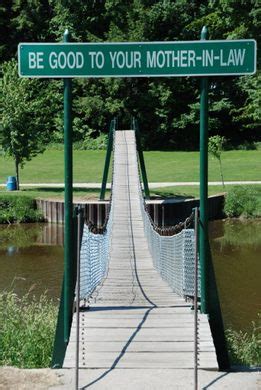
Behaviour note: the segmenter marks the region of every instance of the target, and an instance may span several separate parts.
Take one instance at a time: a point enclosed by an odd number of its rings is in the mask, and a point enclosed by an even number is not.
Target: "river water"
[[[260,313],[261,294],[260,283],[261,269],[260,265],[261,241],[261,220],[246,221],[232,220],[228,221],[216,221],[210,223],[210,241],[221,305],[225,327],[231,327],[246,330],[250,328],[252,320],[256,320],[258,311]],[[0,225],[0,291],[7,289],[13,289],[19,295],[23,295],[31,289],[35,295],[39,295],[45,291],[51,297],[58,301],[60,293],[63,271],[63,226],[52,224],[21,224],[8,226]]]
[[[244,221],[237,220],[215,221],[210,224],[210,242],[221,306],[224,323],[226,328],[229,327],[236,329],[248,330],[251,326],[251,321],[256,320],[258,313],[261,313],[261,219],[257,220],[248,220]]]
[[[1,269],[0,278],[0,291],[12,289],[20,296],[26,293],[30,290],[37,296],[45,292],[50,298],[59,299],[60,295],[63,271],[63,225],[47,224],[40,224],[0,225],[0,265]]]

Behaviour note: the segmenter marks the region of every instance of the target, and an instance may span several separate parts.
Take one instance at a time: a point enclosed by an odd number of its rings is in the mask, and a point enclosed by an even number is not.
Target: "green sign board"
[[[48,77],[55,78],[78,77],[130,77],[197,76],[234,75],[253,74],[256,70],[256,40],[237,40],[203,41],[123,43],[20,43],[18,48],[19,60],[19,76],[24,77]]]

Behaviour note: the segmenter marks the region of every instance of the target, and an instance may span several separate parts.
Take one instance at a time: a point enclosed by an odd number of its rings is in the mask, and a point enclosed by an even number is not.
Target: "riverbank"
[[[21,196],[18,192],[17,196],[10,196],[9,193],[0,193],[0,224],[8,224],[28,222],[40,222],[44,221],[43,215],[37,208],[36,202],[33,198],[26,196]]]
[[[0,223],[31,222],[37,222],[44,220],[48,222],[63,223],[64,217],[64,187],[47,187],[47,183],[45,188],[28,188],[18,191],[14,191],[8,192],[4,190],[0,191]],[[149,212],[154,222],[160,226],[167,226],[174,225],[187,217],[191,212],[192,208],[198,206],[199,190],[199,185],[183,186],[164,187],[164,185],[172,183],[164,183],[161,188],[155,187],[161,183],[154,183],[155,188],[151,185],[150,198],[147,202]],[[224,187],[214,185],[209,187],[209,215],[210,219],[217,219],[222,218],[226,215],[223,211],[224,203],[224,196],[233,194],[231,206],[228,215],[230,217],[238,217],[242,214],[245,217],[261,217],[261,184],[251,185],[239,185],[235,186],[227,185],[224,192]],[[73,201],[75,205],[81,204],[85,211],[85,217],[95,224],[102,225],[109,207],[110,191],[107,191],[105,201],[99,201],[99,189],[85,188],[74,188]],[[235,207],[240,198],[242,205]],[[252,210],[250,210],[250,205],[253,205]]]

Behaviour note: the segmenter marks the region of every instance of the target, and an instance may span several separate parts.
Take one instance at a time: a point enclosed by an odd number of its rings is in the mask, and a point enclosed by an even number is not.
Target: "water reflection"
[[[261,289],[260,285],[261,269],[260,264],[261,242],[261,220],[249,220],[245,221],[235,220],[227,221],[215,221],[210,224],[210,232],[211,246],[218,287],[225,327],[231,326],[235,329],[241,329],[245,330],[249,329],[252,321],[257,319],[257,313],[261,311]]]
[[[19,248],[15,247],[17,246],[9,245],[7,248],[7,253],[6,251],[7,256],[13,256],[13,255],[18,253],[19,252]]]
[[[63,271],[63,226],[51,224],[22,224],[18,225],[0,225],[0,263],[1,269],[0,286],[0,290],[13,288],[16,293],[20,296],[32,289],[35,295],[39,295],[45,291],[50,297],[59,298],[60,296],[61,283]]]

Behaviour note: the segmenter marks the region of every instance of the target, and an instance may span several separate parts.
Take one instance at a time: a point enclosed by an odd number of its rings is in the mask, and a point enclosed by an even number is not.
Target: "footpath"
[[[165,187],[186,186],[198,186],[201,184],[198,182],[153,182],[149,183],[149,188],[161,188]],[[19,185],[23,188],[63,188],[65,183],[22,183]],[[101,183],[73,183],[73,187],[77,188],[96,189],[101,189]],[[227,185],[260,185],[261,181],[225,181],[224,184]],[[210,186],[222,186],[222,181],[209,181],[208,184]],[[7,183],[0,183],[0,187],[5,187]],[[111,188],[111,183],[107,183],[107,188]]]
[[[127,369],[116,368],[111,370],[105,375],[107,369],[84,369],[80,370],[80,389],[101,390],[188,390],[194,390],[193,370],[185,369],[129,369],[127,374]],[[58,370],[46,369],[20,369],[12,367],[2,367],[0,370],[0,389],[7,390],[75,390],[75,373],[74,369],[62,369]],[[199,370],[198,377],[198,389],[229,390],[259,390],[261,387],[261,376],[259,370],[243,370],[227,372],[223,372],[204,370]]]

